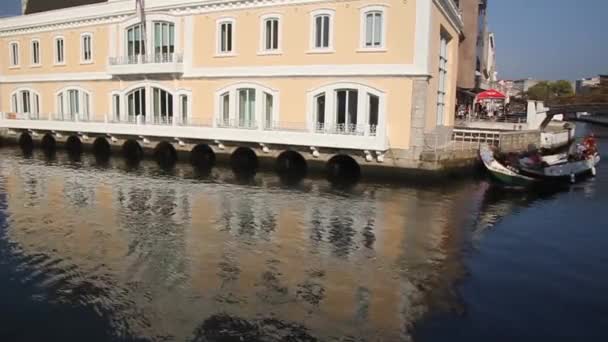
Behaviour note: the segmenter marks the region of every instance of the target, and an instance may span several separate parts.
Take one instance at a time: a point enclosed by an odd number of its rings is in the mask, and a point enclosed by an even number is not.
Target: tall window
[[[370,135],[376,135],[378,123],[379,115],[379,97],[372,94],[368,94],[368,117],[369,131]]]
[[[221,95],[220,96],[220,126],[230,126],[230,92],[226,92]]]
[[[184,124],[188,124],[188,118],[189,114],[188,105],[188,96],[184,95],[179,95],[179,108],[181,124],[186,125]]]
[[[243,88],[237,90],[238,96],[238,123],[239,127],[250,128],[254,128],[255,126],[256,91],[252,88]]]
[[[233,32],[234,20],[225,20],[220,22],[219,21],[218,32],[218,54],[227,54],[233,52]]]
[[[336,91],[337,107],[337,130],[340,132],[352,132],[356,131],[358,108],[358,91],[354,89],[343,89]]]
[[[324,92],[314,97],[314,104],[315,126],[315,131],[321,131],[325,130],[325,115],[326,97]]]
[[[62,37],[59,37],[55,38],[55,63],[58,64],[63,64],[65,63],[65,59],[64,48],[65,50],[64,44],[64,40]]]
[[[15,42],[11,42],[10,45],[9,49],[10,53],[10,66],[14,67],[19,66],[19,43]]]
[[[357,135],[376,136],[378,131],[378,127],[382,125],[383,119],[383,95],[378,91],[366,86],[354,83],[344,83],[327,86],[310,95],[309,99],[310,103],[309,106],[310,116],[312,120],[309,127],[314,131],[318,133],[328,133]]]
[[[273,17],[272,18],[268,18],[263,21],[263,33],[264,37],[263,46],[263,50],[268,51],[275,51],[279,49],[279,18]]]
[[[138,57],[141,55],[145,55],[145,37],[143,28],[141,24],[137,24],[127,28],[126,33],[126,45],[128,61],[129,63],[134,64],[138,62]]]
[[[90,96],[87,92],[77,89],[67,89],[57,95],[57,100],[60,119],[74,121],[86,121],[90,119]]]
[[[365,35],[363,48],[378,48],[383,47],[383,11],[379,10],[370,10],[364,13],[364,33]]]
[[[240,83],[226,88],[217,93],[216,102],[216,112],[217,126],[222,127],[242,128],[251,129],[270,129],[274,128],[278,104],[277,98],[277,94],[272,90],[257,84],[244,84]]]
[[[332,46],[332,13],[325,11],[317,14],[313,14],[312,29],[312,45],[313,49],[330,49]]]
[[[263,96],[264,100],[263,104],[264,122],[264,127],[268,129],[272,129],[274,125],[274,99],[272,95],[266,92],[263,92]]]
[[[92,61],[92,35],[90,34],[85,34],[81,36],[81,62],[84,63],[88,63]]]
[[[27,114],[29,118],[38,118],[39,112],[39,95],[33,91],[27,90],[21,90],[12,94],[11,99],[11,107],[12,111],[16,113]]]
[[[31,61],[32,65],[40,65],[41,61],[40,60],[40,41],[38,40],[32,40],[31,45]]]
[[[127,94],[127,113],[129,122],[135,122],[137,116],[141,116],[146,117],[146,90],[142,87],[132,91]]]
[[[172,55],[175,51],[175,27],[173,23],[167,22],[154,22],[154,45],[155,63],[171,61]]]
[[[158,88],[152,88],[152,109],[154,121],[155,123],[166,124],[171,124],[173,121],[173,95],[165,90]]]
[[[113,95],[112,96],[112,110],[113,120],[119,121],[121,118],[120,109],[121,111],[120,99],[120,95],[116,94],[115,94]]]
[[[448,61],[448,51],[447,47],[450,39],[446,34],[442,33],[440,39],[439,62],[438,86],[437,105],[437,115],[436,122],[438,126],[444,125],[444,119],[446,102],[447,84],[447,77],[448,69],[447,71]]]

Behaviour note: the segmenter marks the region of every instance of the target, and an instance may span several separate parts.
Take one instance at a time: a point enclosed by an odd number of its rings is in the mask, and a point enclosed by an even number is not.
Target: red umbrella
[[[491,89],[486,91],[482,92],[477,95],[477,99],[478,101],[483,100],[502,100],[506,99],[506,96],[500,92],[494,89]]]

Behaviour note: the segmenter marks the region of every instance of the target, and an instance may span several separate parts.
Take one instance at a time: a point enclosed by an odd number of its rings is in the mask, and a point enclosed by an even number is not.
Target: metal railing
[[[258,129],[259,127],[256,121],[254,120],[229,119],[225,119],[221,118],[216,121],[217,127],[224,128],[228,128],[249,129]]]
[[[323,134],[353,135],[364,136],[366,135],[371,136],[377,136],[377,125],[370,125],[342,124],[330,125],[322,123],[315,123],[315,132]]]
[[[137,55],[127,56],[109,57],[109,65],[128,65],[151,64],[179,64],[183,63],[183,53],[161,53],[159,54]]]
[[[92,116],[83,117],[76,114],[72,115],[59,113],[45,114],[40,114],[35,117],[22,113],[6,113],[0,112],[0,119],[23,120],[44,120],[64,122],[100,123],[119,124],[146,125],[154,125],[204,127],[213,127],[213,119],[195,119],[191,118],[183,119],[178,117],[166,116],[122,115],[118,116],[110,115],[105,115],[100,118]],[[279,121],[265,122],[261,124],[255,120],[225,119],[220,118],[215,120],[215,127],[220,128],[226,128],[256,130],[292,132],[300,132],[322,134],[329,134],[355,136],[365,136],[374,137],[378,135],[378,129],[377,125],[347,125],[343,124],[333,125],[329,125],[318,123],[311,130],[309,125],[304,122],[289,122]]]

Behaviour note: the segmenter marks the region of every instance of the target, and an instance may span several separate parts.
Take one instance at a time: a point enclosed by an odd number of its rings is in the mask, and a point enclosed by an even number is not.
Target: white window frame
[[[144,39],[145,45],[145,55],[154,55],[154,22],[166,22],[174,24],[175,45],[174,43],[175,54],[178,54],[182,52],[181,37],[182,21],[177,17],[171,15],[158,13],[160,14],[146,14],[146,35]],[[118,37],[119,48],[118,51],[119,55],[126,60],[128,55],[127,30],[133,26],[141,23],[141,19],[137,17],[133,17],[121,23],[118,27],[119,32]],[[110,53],[115,53],[115,51]]]
[[[224,17],[216,20],[216,57],[229,57],[237,55],[236,50],[236,19],[231,17]],[[227,23],[231,24],[231,51],[222,51],[221,48],[222,34],[221,29],[222,25]]]
[[[192,101],[193,97],[192,96],[192,91],[184,89],[179,89],[173,93],[174,99],[177,103],[177,110],[174,115],[174,119],[177,114],[179,119],[175,122],[181,125],[190,125],[192,118],[192,107],[193,109]],[[183,121],[182,102],[181,104],[182,97],[186,97],[187,103],[187,109],[186,122]]]
[[[40,39],[36,38],[35,38],[30,41],[30,63],[31,61],[30,67],[40,67],[41,65],[42,60],[41,51],[41,43]],[[34,58],[34,53],[35,49],[34,44],[37,44],[38,61],[36,62]]]
[[[8,47],[9,45],[9,67],[10,69],[19,68],[21,63],[20,54],[21,49],[20,48],[20,42],[18,41],[10,41]]]
[[[277,13],[271,13],[260,16],[260,31],[259,48],[258,55],[277,55],[282,54],[282,15]],[[277,49],[271,49],[273,48],[267,49],[266,46],[266,20],[278,20],[277,29],[278,32],[277,37]]]
[[[93,34],[89,32],[85,32],[87,33],[82,33],[80,36],[80,64],[92,64],[94,61],[94,47]],[[88,36],[89,40],[90,47],[90,54],[89,59],[86,59],[85,50],[85,40]]]
[[[64,121],[62,109],[67,109],[68,107],[69,98],[68,93],[73,90],[78,91],[79,112],[75,114],[74,121],[82,121],[82,116],[86,115],[87,117],[84,121],[92,121],[94,118],[94,114],[91,109],[95,108],[94,106],[94,98],[91,92],[81,87],[77,86],[68,86],[61,89],[55,93],[55,105],[57,118]],[[88,97],[88,108],[86,108],[85,103],[85,93]],[[62,97],[62,103],[60,103],[59,98],[60,94]]]
[[[310,38],[309,45],[309,49],[308,53],[335,53],[334,46],[335,18],[335,10],[331,9],[319,9],[314,11],[310,12],[310,30],[309,34]],[[329,36],[328,47],[316,47],[316,17],[320,16],[325,15],[329,16]]]
[[[438,126],[446,126],[446,103],[449,87],[447,83],[449,79],[449,50],[451,39],[452,39],[447,32],[446,33],[442,28],[440,36],[439,57],[437,83],[436,124]]]
[[[363,52],[382,52],[387,50],[387,44],[386,40],[387,34],[388,10],[386,5],[372,5],[360,8],[360,42],[358,51]],[[366,34],[367,24],[366,15],[371,12],[379,12],[382,18],[381,33],[380,40],[381,38],[380,46],[366,46]]]
[[[365,136],[378,136],[385,140],[386,136],[386,125],[387,113],[386,108],[387,96],[385,92],[376,88],[361,83],[347,82],[339,82],[330,84],[308,91],[307,96],[307,118],[309,131],[313,133],[325,134],[330,133],[334,133],[337,122],[337,91],[342,90],[357,90],[357,126],[364,127],[364,131],[357,131]],[[378,122],[376,126],[376,131],[371,135],[369,121],[369,94],[379,97],[378,108]],[[325,119],[323,130],[317,130],[316,105],[316,98],[322,94],[325,94]]]
[[[59,66],[67,65],[66,64],[66,54],[65,37],[63,36],[55,36],[53,40],[54,60],[54,65]],[[59,50],[57,45],[59,40],[63,41],[62,46],[62,52],[61,50],[62,57],[62,61],[59,61]]]
[[[135,90],[140,89],[144,89],[146,100],[143,104],[145,112],[145,121],[139,122],[143,124],[148,123],[154,123],[153,88],[156,88],[166,92],[173,96],[173,104],[172,109],[173,117],[172,124],[174,125],[181,124],[181,116],[179,120],[175,120],[176,117],[181,115],[179,99],[180,95],[186,95],[188,99],[188,119],[191,120],[193,111],[193,101],[192,90],[183,88],[175,90],[167,87],[160,83],[147,81],[149,82],[139,82],[128,87],[122,90],[115,89],[110,93],[109,102],[109,113],[111,113],[114,120],[121,122],[129,122],[128,95]],[[121,117],[117,118],[113,117],[114,113],[113,95],[119,95]]]
[[[39,118],[40,114],[40,106],[42,101],[41,98],[40,93],[31,88],[24,87],[15,89],[11,94],[10,101],[10,110],[20,114],[27,114],[31,117]],[[30,110],[27,112],[23,112],[23,106],[22,93],[26,91],[29,92],[29,101],[28,105]],[[37,99],[37,104],[36,102],[35,99]],[[37,110],[32,110],[34,108]]]
[[[122,95],[120,91],[111,91],[109,95],[109,109],[108,113],[110,113],[110,116],[105,119],[110,122],[118,122],[122,121],[120,120],[125,109],[122,102]],[[118,105],[118,111],[116,111],[114,99],[117,97]]]
[[[272,122],[279,123],[280,94],[278,90],[272,89],[259,83],[245,82],[239,82],[220,89],[215,92],[214,111],[214,118],[213,127],[223,127],[219,123],[223,123],[223,96],[229,94],[229,122],[238,122],[238,89],[251,88],[255,89],[255,130],[265,130],[264,94],[265,92],[273,96],[273,101]]]

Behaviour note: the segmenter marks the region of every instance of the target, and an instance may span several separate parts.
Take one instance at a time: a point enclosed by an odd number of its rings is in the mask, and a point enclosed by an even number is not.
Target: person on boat
[[[585,149],[585,155],[588,156],[594,155],[597,151],[597,144],[593,133],[592,133],[584,139],[583,144],[583,145]]]

